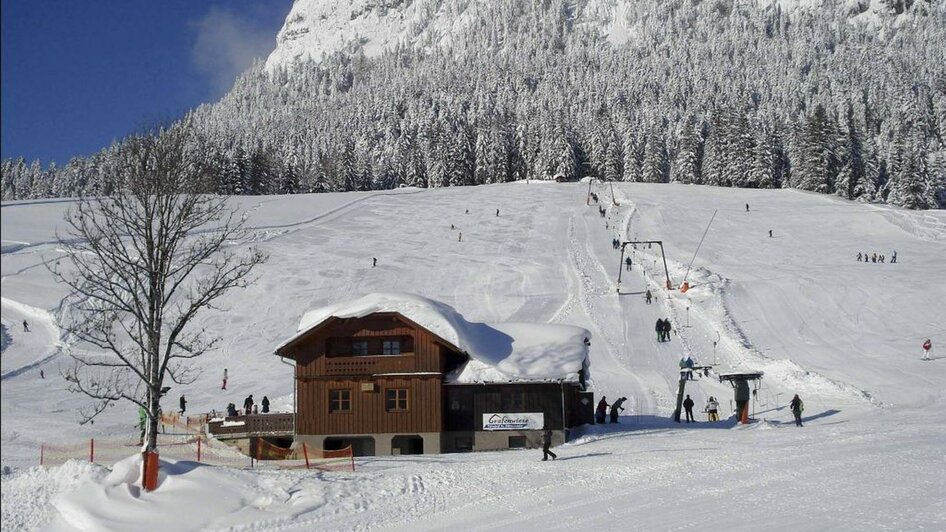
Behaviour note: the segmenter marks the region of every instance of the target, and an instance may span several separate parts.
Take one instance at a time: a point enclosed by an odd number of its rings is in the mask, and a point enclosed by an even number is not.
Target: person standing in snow
[[[496,209],[496,217],[499,217],[500,211],[499,209]]]
[[[706,410],[708,414],[708,421],[719,421],[718,412],[719,404],[712,395],[710,397],[706,406]]]
[[[862,254],[859,252],[856,259],[858,262],[862,261]]]
[[[30,331],[27,320],[24,320],[23,323],[23,327],[25,332],[30,332]]]
[[[670,335],[672,328],[669,318],[663,320],[663,325],[664,341],[669,342],[670,340]]]
[[[458,242],[462,242],[462,232],[461,232],[459,233],[458,234]]]
[[[553,460],[557,459],[557,455],[553,452],[550,449],[552,441],[552,430],[547,428],[543,434],[543,457],[542,461],[547,461],[549,456],[551,456]]]
[[[228,370],[229,369],[225,368],[223,373],[222,386],[221,390],[226,390],[228,377]]]
[[[659,318],[658,318],[655,326],[655,330],[657,334],[657,338],[658,342],[662,342],[663,340],[663,320]]]
[[[696,422],[693,413],[694,402],[688,394],[683,402],[683,406],[685,410],[686,418],[686,423]]]
[[[180,411],[180,415],[183,417],[185,413],[186,409],[186,404],[187,402],[183,393],[180,397],[179,401]]]
[[[40,370],[40,373],[41,379],[45,379],[44,370]]]
[[[606,396],[602,396],[602,397],[597,406],[595,415],[596,423],[600,424],[604,424],[606,416],[607,409],[610,405],[606,402]]]
[[[238,416],[238,413],[234,403],[229,403],[227,406],[227,416],[230,417],[234,417]]]
[[[771,229],[767,232],[769,233],[769,237],[772,238],[773,236],[773,232]]]
[[[796,393],[790,404],[790,408],[793,414],[795,421],[796,426],[801,427],[803,426],[802,422],[801,415],[804,409],[804,403]]]
[[[745,206],[746,208],[746,212],[749,212],[750,210],[748,202]]]
[[[624,410],[622,404],[628,399],[625,397],[621,397],[612,404],[610,410],[610,423],[618,423],[619,412]]]
[[[877,261],[877,254],[875,253],[873,253],[871,257],[871,261],[872,263],[876,263]]]
[[[892,254],[891,260],[891,264],[897,262],[897,253],[895,249]]]
[[[694,365],[694,362],[691,357],[688,356],[685,362],[687,369],[687,380],[693,380],[693,374],[692,370]]]
[[[625,260],[626,267],[626,271],[632,271],[632,259],[629,257],[628,256]]]
[[[254,403],[252,394],[251,394],[245,399],[244,404],[244,415],[248,415],[251,413],[252,409]]]
[[[376,267],[377,263],[377,258],[373,257],[373,262],[372,267]]]
[[[923,360],[932,360],[931,358],[932,344],[929,338],[924,341],[922,345],[924,351]]]
[[[264,396],[261,402],[262,408],[262,413],[269,413],[270,409],[270,402],[267,396]]]
[[[652,300],[652,295],[651,291],[648,288],[645,293],[645,300],[647,304],[651,304]]]

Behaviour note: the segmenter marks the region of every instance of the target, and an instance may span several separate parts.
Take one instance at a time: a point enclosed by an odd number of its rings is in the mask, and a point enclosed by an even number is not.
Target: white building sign
[[[544,413],[485,413],[483,416],[483,430],[540,430],[544,428]]]

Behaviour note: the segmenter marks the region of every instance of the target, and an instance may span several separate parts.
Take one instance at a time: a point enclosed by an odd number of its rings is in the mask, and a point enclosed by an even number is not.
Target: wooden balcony
[[[270,414],[256,414],[228,417],[223,421],[212,421],[208,423],[208,431],[219,439],[235,439],[262,436],[288,436],[294,434],[294,415],[290,413],[274,413]]]

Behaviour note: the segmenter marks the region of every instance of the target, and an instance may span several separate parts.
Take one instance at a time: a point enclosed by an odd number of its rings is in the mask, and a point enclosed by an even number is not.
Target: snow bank
[[[33,530],[48,523],[53,516],[50,512],[52,500],[59,494],[72,492],[79,486],[88,481],[99,481],[107,475],[108,471],[104,467],[83,461],[71,460],[58,467],[48,468],[34,467],[9,475],[4,475],[2,483],[2,505],[2,514],[0,518],[3,530]]]
[[[588,348],[584,339],[590,339],[590,333],[582,328],[568,325],[515,323],[493,324],[469,322],[452,307],[418,295],[402,293],[373,293],[358,299],[347,301],[306,312],[301,320],[296,334],[277,348],[285,346],[332,317],[341,318],[358,318],[380,312],[395,312],[416,323],[443,339],[471,357],[469,362],[447,377],[447,382],[460,384],[532,381],[559,381],[574,382],[578,380],[578,372],[586,360]]]
[[[165,530],[174,531],[229,527],[245,521],[280,520],[291,516],[293,509],[278,501],[278,492],[268,487],[261,487],[259,474],[185,461],[161,460],[158,489],[153,492],[144,492],[140,487],[141,456],[136,454],[114,465],[108,475],[95,465],[92,472],[79,472],[80,486],[55,498],[53,505],[58,512],[49,529],[54,531],[79,530]],[[77,463],[71,462],[59,468],[51,468],[48,474],[63,476],[71,473]],[[6,486],[4,492],[4,529],[6,526]]]

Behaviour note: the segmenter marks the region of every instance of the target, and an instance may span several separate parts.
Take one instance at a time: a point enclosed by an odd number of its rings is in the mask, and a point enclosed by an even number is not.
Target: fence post
[[[198,434],[197,439],[197,462],[201,462],[201,439],[200,434]]]
[[[94,438],[90,438],[90,462],[94,464]]]
[[[351,446],[349,446],[349,452],[351,463],[351,471],[354,472],[355,470],[355,466],[353,458],[353,450]]]
[[[41,448],[40,463],[41,467],[44,463],[44,444],[41,444]]]
[[[308,456],[307,451],[307,447],[305,442],[303,442],[303,450],[305,459],[306,469],[310,469],[309,459]]]

